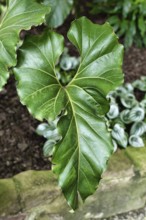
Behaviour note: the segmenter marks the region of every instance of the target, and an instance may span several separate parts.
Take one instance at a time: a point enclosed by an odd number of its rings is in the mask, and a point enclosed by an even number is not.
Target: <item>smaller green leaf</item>
[[[127,110],[123,110],[120,114],[120,117],[123,123],[124,122],[126,124],[130,124],[131,123],[130,116],[130,110],[126,109]]]
[[[143,120],[145,116],[145,112],[144,109],[138,106],[134,107],[130,112],[129,116],[129,120],[132,122],[138,122]]]
[[[138,90],[143,91],[145,92],[146,90],[146,82],[143,80],[136,80],[136,82],[135,80],[133,84],[134,88],[140,89]]]
[[[114,140],[112,140],[114,148],[114,152],[116,152],[118,148],[117,142]]]
[[[122,97],[126,95],[127,94],[127,90],[122,86],[121,86],[116,89],[116,93],[118,97]]]
[[[131,135],[133,136],[130,136],[129,140],[129,144],[133,147],[137,148],[140,147],[144,147],[144,143],[142,138],[136,135]]]
[[[142,100],[140,103],[140,105],[144,110],[146,114],[146,99]]]
[[[110,121],[112,126],[112,127],[116,124],[121,124],[119,125],[125,129],[126,127],[124,123],[123,122],[120,117],[119,117],[115,118],[115,119]]]
[[[143,37],[145,36],[146,28],[146,24],[145,20],[143,16],[140,16],[138,19],[138,26],[140,30],[142,38]]]
[[[143,135],[146,131],[146,123],[142,121],[138,122],[135,122],[132,126],[130,132],[131,135],[135,135],[139,136]]]
[[[137,104],[137,102],[135,96],[132,94],[129,94],[125,95],[125,96],[121,98],[121,102],[123,106],[127,108],[131,108]]]
[[[46,141],[43,147],[43,153],[45,157],[49,157],[53,155],[53,149],[56,143],[56,141],[51,139],[50,139]]]
[[[115,103],[116,104],[112,104],[110,105],[110,109],[108,113],[107,114],[108,118],[111,119],[117,118],[119,115],[119,109],[117,104]]]
[[[46,133],[51,130],[52,132],[55,128],[55,127],[53,123],[51,124],[46,123],[42,123],[39,125],[38,126],[36,130],[36,133],[39,135],[44,137],[47,138]]]
[[[51,139],[57,141],[61,139],[61,135],[60,137],[57,127],[58,119],[57,119],[53,121],[47,124],[48,123],[43,123],[38,126],[36,130],[37,134],[44,137],[44,138]]]
[[[130,83],[126,83],[125,86],[126,90],[131,93],[133,93],[134,89],[133,85]]]
[[[125,47],[127,48],[131,47],[133,42],[134,36],[136,33],[136,28],[135,24],[136,26],[135,21],[130,21],[129,28],[127,32],[126,33],[124,41]]]
[[[47,157],[52,156],[53,152],[53,149],[55,145],[56,145],[58,141],[60,141],[62,137],[61,136],[58,131],[57,124],[59,119],[58,118],[54,121],[49,123],[43,123],[38,126],[36,130],[37,134],[42,136],[48,139],[45,143],[43,147],[43,152],[45,157]]]
[[[123,3],[123,17],[126,18],[129,14],[132,8],[132,2],[128,0],[124,0]]]
[[[46,16],[46,21],[48,26],[54,28],[55,28],[63,24],[64,21],[69,14],[72,8],[73,4],[73,0],[44,0],[45,5],[46,4],[49,4],[51,7],[51,12],[50,14]]]
[[[113,128],[112,133],[111,133],[113,138],[114,138],[119,145],[125,148],[127,147],[128,141],[127,139],[127,135],[123,128],[120,124],[115,124]]]
[[[123,19],[121,22],[119,31],[118,32],[118,36],[120,37],[124,35],[125,35],[125,33],[128,29],[129,28],[128,25],[128,20]]]
[[[107,99],[110,99],[111,101],[112,102],[116,103],[115,102],[116,97],[117,99],[117,92],[115,91],[111,91],[109,94],[108,92]]]
[[[46,123],[42,123],[39,125],[38,126],[36,130],[36,133],[41,136],[44,136],[45,138],[45,132],[49,129],[49,125]]]
[[[72,70],[77,68],[79,64],[79,59],[75,57],[65,56],[64,55],[61,59],[60,64],[60,68],[66,71]]]
[[[111,25],[112,26],[113,26],[115,32],[119,29],[120,21],[119,17],[115,15],[113,16],[111,16],[108,20],[108,21]]]
[[[61,69],[65,70],[66,71],[73,69],[72,68],[72,59],[71,61],[70,57],[66,57],[68,56],[64,57],[63,57],[60,62],[60,65]]]
[[[141,76],[140,79],[144,82],[146,82],[146,76]]]

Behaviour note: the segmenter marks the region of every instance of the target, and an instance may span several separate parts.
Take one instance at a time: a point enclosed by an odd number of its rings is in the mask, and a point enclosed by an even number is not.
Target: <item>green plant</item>
[[[110,123],[112,131],[112,135],[115,146],[117,149],[117,145],[122,147],[125,148],[129,145],[133,147],[143,147],[144,145],[144,139],[146,132],[146,94],[145,95],[140,101],[138,101],[135,95],[135,90],[139,90],[144,93],[146,93],[146,82],[146,77],[142,76],[141,80],[137,80],[132,83],[133,84],[128,83],[118,88],[114,91],[110,93],[109,92],[108,98],[109,97],[111,101],[110,106],[110,110],[107,115],[107,116],[110,121]]]
[[[76,72],[80,62],[80,58],[78,58],[74,56],[70,56],[68,52],[68,48],[65,48],[63,53],[57,66],[56,65],[56,70],[57,76],[59,80],[63,85],[67,85],[71,80],[75,74],[75,72]],[[42,123],[37,127],[36,131],[38,135],[42,136],[47,139],[43,147],[43,152],[45,157],[49,157],[53,155],[53,148],[56,143],[61,139],[61,137],[58,132],[57,125],[58,122],[60,118],[59,115],[54,121],[47,123]]]
[[[114,29],[117,33],[119,37],[124,37],[124,44],[126,48],[128,48],[134,43],[139,47],[146,46],[146,1],[144,0],[126,0],[122,1],[108,0],[104,0],[98,1],[100,0],[94,0],[93,8],[90,12],[94,14],[106,13],[108,17],[108,20],[113,27]]]
[[[18,82],[17,88],[22,103],[26,105],[32,115],[36,118],[40,120],[46,119],[51,124],[57,119],[57,129],[60,137],[55,140],[55,145],[53,148],[53,156],[52,160],[53,166],[53,170],[59,177],[59,184],[70,206],[74,209],[77,209],[79,200],[85,200],[87,196],[93,193],[96,189],[102,173],[105,170],[107,161],[113,150],[110,134],[107,130],[106,122],[104,116],[108,109],[108,102],[106,98],[107,93],[112,90],[123,81],[123,77],[121,67],[122,63],[123,47],[118,43],[117,38],[109,24],[100,25],[96,25],[92,23],[87,19],[83,17],[73,22],[68,33],[68,38],[77,48],[81,57],[80,64],[76,72],[71,81],[64,85],[59,78],[55,67],[62,52],[64,47],[64,41],[62,36],[56,33],[47,30],[39,36],[28,37],[18,52],[18,62],[17,66],[14,70],[15,75]]]
[[[80,200],[83,201],[96,190],[103,171],[105,170],[107,161],[113,151],[113,147],[111,137],[106,125],[105,114],[109,109],[106,97],[107,93],[119,85],[123,80],[122,67],[123,46],[119,44],[117,38],[109,24],[99,25],[94,24],[84,17],[72,23],[71,27],[68,33],[68,38],[77,48],[80,54],[80,64],[73,64],[73,57],[68,57],[64,54],[62,60],[66,59],[71,61],[72,65],[71,77],[68,77],[67,70],[62,61],[62,69],[59,73],[56,66],[64,48],[64,40],[62,36],[52,31],[46,30],[41,34],[37,36],[27,36],[22,46],[20,47],[19,33],[23,29],[27,30],[33,25],[41,24],[45,19],[45,15],[50,12],[50,7],[43,4],[38,3],[38,0],[31,0],[28,5],[28,0],[9,0],[6,12],[1,22],[0,33],[0,50],[1,54],[0,63],[0,89],[5,85],[10,73],[14,72],[17,82],[17,88],[22,104],[26,105],[31,114],[36,118],[40,120],[46,119],[50,127],[50,135],[54,142],[49,144],[49,149],[52,156],[53,170],[59,177],[59,183],[66,198],[70,206],[74,209],[76,209]],[[77,71],[73,69],[78,66]],[[18,58],[17,66],[13,69],[16,64]],[[16,49],[18,52],[16,57]]]

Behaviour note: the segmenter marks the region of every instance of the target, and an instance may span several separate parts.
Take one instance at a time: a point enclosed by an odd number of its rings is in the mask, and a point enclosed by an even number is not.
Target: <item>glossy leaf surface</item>
[[[105,170],[107,161],[113,151],[113,147],[110,135],[107,130],[106,124],[103,117],[104,111],[100,103],[107,105],[106,95],[123,81],[123,76],[121,68],[122,62],[123,47],[118,43],[117,38],[109,24],[99,25],[95,25],[87,19],[83,17],[73,22],[68,34],[68,38],[78,49],[81,57],[81,61],[78,70],[74,77],[68,85],[64,86],[58,81],[55,65],[63,51],[63,37],[53,32],[47,32],[37,37],[28,38],[20,50],[18,55],[19,59],[17,67],[14,70],[18,83],[18,92],[23,104],[27,105],[30,112],[38,119],[46,119],[49,121],[54,120],[58,115],[63,114],[58,124],[58,128],[62,138],[60,142],[55,147],[53,151],[53,170],[59,177],[59,183],[66,198],[69,204],[73,209],[77,209],[79,199],[84,200],[96,190],[103,171]]]
[[[1,53],[0,60],[0,89],[1,91],[3,84],[4,86],[9,76],[9,74],[8,69],[11,67],[16,65],[16,50],[17,44],[19,40],[19,34],[22,29],[28,29],[33,25],[38,25],[44,22],[46,12],[47,13],[49,13],[50,9],[50,7],[42,5],[36,0],[30,0],[32,1],[24,0],[9,0],[7,10],[1,22],[0,27],[0,55]]]
[[[49,4],[51,8],[51,12],[50,14],[46,16],[46,21],[49,27],[55,28],[63,24],[64,21],[69,14],[72,8],[73,4],[73,0],[44,0],[44,3],[48,5]]]

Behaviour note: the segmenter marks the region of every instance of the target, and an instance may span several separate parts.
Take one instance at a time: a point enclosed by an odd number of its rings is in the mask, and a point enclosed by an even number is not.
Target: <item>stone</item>
[[[53,173],[49,171],[25,171],[27,172],[23,172],[13,177],[15,178],[13,178],[15,181],[16,187],[19,194],[22,209],[25,210],[42,205],[42,204],[47,202],[48,204],[53,202],[52,201],[60,194],[60,191],[57,185],[57,182],[55,177]]]
[[[142,177],[146,177],[146,147],[138,148],[138,149],[130,147],[128,147],[125,152],[126,154],[132,162],[135,167],[135,171],[141,175]]]
[[[96,192],[86,200],[85,204],[80,207],[77,211],[73,212],[68,205],[57,184],[57,180],[52,171],[27,171],[19,174],[10,179],[12,186],[6,184],[3,190],[0,189],[0,195],[8,189],[8,197],[3,196],[3,200],[0,201],[0,214],[4,213],[1,207],[1,203],[3,202],[7,208],[7,214],[13,214],[10,204],[14,207],[14,205],[18,204],[18,211],[22,211],[26,216],[25,220],[70,220],[76,220],[97,219],[109,217],[114,215],[144,207],[146,200],[146,159],[146,148],[137,149],[133,148],[129,148],[125,150],[118,150],[111,158],[108,163],[108,169],[104,174]],[[0,187],[3,182],[8,180],[0,180]]]
[[[15,214],[19,212],[20,210],[20,205],[18,200],[17,193],[13,179],[4,179],[0,180],[0,216],[4,216],[10,214]]]

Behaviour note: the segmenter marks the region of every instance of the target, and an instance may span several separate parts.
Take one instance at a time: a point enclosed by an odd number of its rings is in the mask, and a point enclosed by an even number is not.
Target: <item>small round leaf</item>
[[[127,139],[127,135],[124,130],[123,127],[122,128],[120,124],[115,124],[115,125],[112,131],[112,136],[116,141],[119,145],[125,148],[127,147],[128,140]]]
[[[144,143],[141,137],[140,137],[136,135],[131,135],[133,136],[130,136],[129,140],[129,144],[133,147],[137,148],[140,147],[144,147]]]

